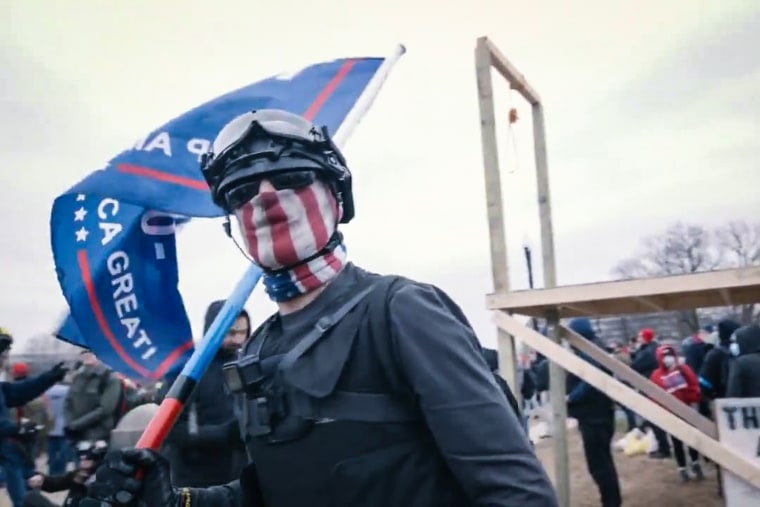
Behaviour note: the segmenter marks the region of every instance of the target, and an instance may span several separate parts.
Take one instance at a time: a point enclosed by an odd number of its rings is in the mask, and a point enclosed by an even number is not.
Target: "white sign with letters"
[[[720,443],[756,463],[760,468],[760,398],[729,398],[716,400],[715,407],[715,415]],[[755,507],[760,505],[760,490],[723,468],[722,478],[725,502],[726,507]]]

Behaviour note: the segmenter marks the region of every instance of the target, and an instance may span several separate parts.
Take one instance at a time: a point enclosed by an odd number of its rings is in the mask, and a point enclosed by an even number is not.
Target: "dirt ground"
[[[700,483],[692,481],[684,485],[678,481],[676,463],[672,460],[659,460],[641,456],[629,457],[619,451],[615,455],[616,466],[620,478],[624,507],[670,506],[675,507],[721,507],[725,504],[718,494],[718,485],[715,469],[710,465],[703,466],[706,476],[705,481]],[[585,459],[578,430],[573,428],[568,430],[568,450],[570,462],[571,502],[572,507],[596,507],[600,506],[598,491],[586,468]],[[537,453],[553,481],[554,472],[552,440],[548,438],[536,442]],[[622,434],[615,437],[621,438]]]

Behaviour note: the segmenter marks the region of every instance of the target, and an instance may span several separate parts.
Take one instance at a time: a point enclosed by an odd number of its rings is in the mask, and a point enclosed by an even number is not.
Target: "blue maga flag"
[[[60,339],[89,348],[106,364],[132,378],[157,379],[176,371],[194,350],[190,325],[178,287],[178,273],[175,234],[178,226],[193,217],[216,217],[224,214],[212,201],[199,167],[200,155],[206,152],[217,132],[234,117],[248,111],[264,108],[279,108],[300,114],[336,132],[380,69],[385,58],[351,58],[311,65],[297,72],[275,76],[231,92],[195,108],[153,131],[133,147],[112,159],[105,168],[95,171],[55,200],[51,215],[51,242],[59,282],[71,311],[56,334]]]

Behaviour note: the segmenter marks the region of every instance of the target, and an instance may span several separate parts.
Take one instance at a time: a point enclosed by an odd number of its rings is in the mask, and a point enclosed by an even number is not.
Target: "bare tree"
[[[612,274],[615,279],[626,280],[649,277],[654,275],[650,273],[646,264],[640,258],[629,258],[619,262],[612,270]]]
[[[612,273],[617,279],[629,279],[656,276],[686,274],[713,270],[720,268],[743,267],[760,264],[760,223],[750,223],[743,221],[733,221],[711,231],[702,226],[693,224],[677,223],[671,226],[662,234],[646,238],[638,255],[623,260],[613,268]],[[741,320],[746,323],[760,320],[757,305],[745,305],[734,310],[741,315]],[[699,320],[696,310],[679,312],[682,321],[690,332],[696,332],[699,328]]]
[[[678,222],[667,229],[663,234],[647,237],[643,242],[643,247],[639,254],[631,258],[621,261],[613,270],[613,274],[620,278],[628,279],[652,276],[673,275],[700,272],[715,269],[719,264],[720,257],[714,247],[713,234],[703,226]]]
[[[718,267],[720,256],[714,247],[713,234],[703,226],[678,222],[669,227],[663,234],[648,237],[644,239],[642,248],[638,255],[620,262],[613,270],[613,275],[620,279],[630,279],[656,276],[686,274],[710,270]],[[697,309],[678,312],[684,334],[696,332],[699,328]]]
[[[745,221],[732,221],[723,226],[716,229],[715,234],[718,246],[722,251],[724,255],[724,264],[728,267],[746,267],[760,264],[760,222],[754,223],[749,223]]]
[[[742,268],[760,264],[760,222],[750,223],[743,221],[733,221],[716,229],[715,234],[716,242],[722,254],[723,266],[729,268]],[[735,309],[740,316],[741,322],[745,324],[760,321],[760,305],[754,304],[745,304]]]

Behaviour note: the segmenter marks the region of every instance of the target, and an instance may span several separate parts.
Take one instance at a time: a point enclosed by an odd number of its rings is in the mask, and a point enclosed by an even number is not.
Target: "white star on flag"
[[[78,194],[76,198],[76,201],[80,202],[85,200],[85,195],[83,194]]]
[[[78,242],[82,242],[86,241],[86,239],[89,233],[83,226],[79,230],[75,231],[76,237],[76,241]]]
[[[74,212],[75,216],[74,220],[77,221],[83,221],[87,213],[87,211],[83,208],[85,207],[80,207],[79,209]]]

